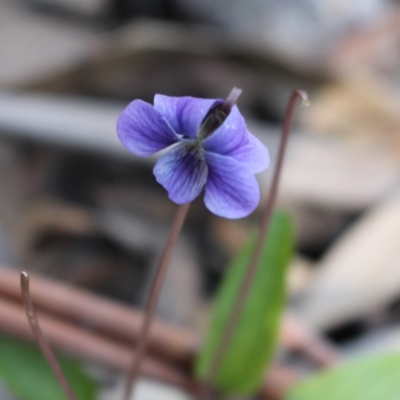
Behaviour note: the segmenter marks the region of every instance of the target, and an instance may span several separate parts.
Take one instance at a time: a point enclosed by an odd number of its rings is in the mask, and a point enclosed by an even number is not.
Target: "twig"
[[[318,366],[324,368],[330,367],[338,362],[341,357],[339,351],[330,343],[322,337],[315,331],[304,323],[294,315],[287,312],[284,317],[280,337],[281,342],[288,348],[298,350],[302,352]]]
[[[90,332],[71,323],[46,315],[40,315],[41,327],[49,342],[53,347],[62,351],[71,356],[109,368],[120,371],[127,371],[131,363],[132,355],[131,347]],[[32,332],[27,322],[25,313],[22,307],[16,303],[0,298],[0,331],[28,340],[33,340]],[[188,375],[173,365],[158,360],[152,357],[146,357],[143,362],[141,371],[146,376],[173,384],[186,389],[191,390],[195,385]]]
[[[190,205],[190,202],[179,206],[173,220],[169,236],[160,260],[154,280],[152,285],[148,303],[146,308],[145,317],[141,331],[139,335],[136,353],[133,363],[129,371],[125,393],[125,400],[129,400],[132,391],[140,371],[140,365],[145,354],[149,337],[150,328],[155,314],[156,308],[163,284],[169,262],[170,257],[177,240],[182,227]]]
[[[76,400],[75,394],[69,384],[48,342],[44,336],[39,325],[29,290],[29,277],[26,272],[22,272],[20,276],[21,293],[28,320],[33,333],[52,371],[59,382],[68,400]]]
[[[142,312],[114,301],[95,295],[83,290],[46,278],[35,275],[31,282],[30,289],[32,296],[35,300],[36,309],[44,310],[58,317],[82,323],[88,328],[105,334],[110,337],[128,344],[136,343],[144,318]],[[188,367],[196,352],[198,341],[194,333],[160,321],[155,320],[150,331],[148,349],[150,353],[170,362]],[[7,297],[19,302],[20,298],[19,276],[17,272],[5,267],[0,267],[0,297]]]
[[[214,377],[217,373],[223,361],[232,339],[236,328],[239,321],[250,290],[259,265],[260,258],[265,241],[273,211],[274,205],[276,200],[279,183],[284,157],[296,103],[297,99],[300,98],[304,104],[308,104],[307,95],[304,91],[297,90],[292,93],[289,101],[284,121],[279,150],[269,196],[268,196],[262,217],[257,242],[244,278],[228,321],[224,329],[218,346],[212,359],[209,369],[205,378],[205,384],[210,385]]]
[[[273,400],[280,400],[284,399],[287,392],[301,379],[298,373],[282,365],[274,364],[269,369],[268,374],[265,380],[260,394],[262,399]]]

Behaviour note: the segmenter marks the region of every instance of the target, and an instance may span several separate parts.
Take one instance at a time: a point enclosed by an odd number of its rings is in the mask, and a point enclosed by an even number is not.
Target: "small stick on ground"
[[[324,368],[330,367],[340,361],[341,355],[338,349],[331,343],[321,336],[321,335],[292,313],[287,312],[284,317],[284,323],[282,324],[281,335],[281,344],[286,348],[300,351],[319,367]]]
[[[59,382],[68,399],[69,400],[76,400],[75,396],[50,346],[43,334],[40,328],[36,314],[30,294],[29,285],[29,277],[26,272],[22,272],[20,276],[21,293],[28,320],[33,333],[52,371]]]
[[[70,285],[36,275],[31,277],[30,293],[35,302],[35,308],[37,312],[41,310],[46,312],[46,316],[41,317],[41,327],[48,341],[54,346],[46,330],[45,321],[52,315],[65,321],[77,323],[106,337],[127,344],[136,344],[144,319],[144,312],[131,307],[74,287]],[[159,320],[154,320],[149,335],[148,352],[161,359],[186,368],[190,366],[197,350],[199,341],[194,332],[180,328]],[[2,301],[7,299],[20,303],[21,297],[21,292],[19,280],[19,273],[15,272],[9,267],[0,265],[0,314],[4,311]],[[4,316],[0,318],[0,329],[5,325]]]

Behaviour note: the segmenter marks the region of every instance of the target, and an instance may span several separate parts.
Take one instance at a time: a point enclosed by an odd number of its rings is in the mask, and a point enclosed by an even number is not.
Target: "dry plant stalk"
[[[33,304],[30,294],[29,285],[29,277],[26,272],[22,272],[20,276],[21,293],[28,320],[33,333],[52,371],[59,382],[68,400],[76,400],[76,397],[65,376],[48,342],[44,336],[41,330]]]

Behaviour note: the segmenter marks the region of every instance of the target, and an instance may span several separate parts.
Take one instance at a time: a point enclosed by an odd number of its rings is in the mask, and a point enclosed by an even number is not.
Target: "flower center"
[[[185,140],[186,148],[187,153],[188,153],[200,160],[204,160],[204,156],[201,142],[202,141],[197,138],[193,139]]]

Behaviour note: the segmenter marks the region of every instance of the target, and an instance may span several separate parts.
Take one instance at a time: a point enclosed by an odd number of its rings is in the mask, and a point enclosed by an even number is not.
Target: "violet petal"
[[[210,211],[219,216],[232,219],[245,217],[251,213],[258,205],[260,198],[260,193],[257,181],[253,174],[245,167],[241,163],[230,157],[206,152],[205,154],[208,167],[208,175],[205,196],[205,202],[206,206]]]
[[[173,97],[157,94],[154,98],[154,106],[168,121],[176,132],[186,137],[195,138],[197,135],[201,124],[204,118],[210,109],[214,104],[222,102],[222,100],[208,99],[202,99],[190,97]]]
[[[252,173],[260,172],[268,167],[270,163],[269,153],[267,148],[253,135],[247,129],[245,121],[243,117],[235,105],[229,115],[221,127],[216,130],[211,136],[204,140],[203,146],[206,151],[224,155],[231,157],[245,165]]]
[[[207,175],[208,169],[202,152],[186,142],[182,142],[163,155],[157,162],[153,171],[157,181],[168,191],[168,195],[171,200],[178,204],[183,204],[192,201],[199,195],[207,180]]]
[[[153,106],[141,100],[134,100],[124,109],[117,122],[117,132],[120,140],[127,149],[138,156],[148,156],[157,152],[179,141],[179,138],[165,119],[160,112],[156,110]]]
[[[248,133],[245,121],[243,117],[240,113],[236,105],[234,105],[230,113],[221,126],[217,130],[204,140],[203,144],[204,150],[219,154],[228,155],[233,151],[247,143],[248,139]]]
[[[248,142],[234,149],[227,154],[228,155],[238,161],[243,165],[247,167],[252,173],[257,173],[262,171],[268,168],[270,164],[270,159],[269,152],[266,146],[263,145],[260,140],[253,135],[248,131]]]

